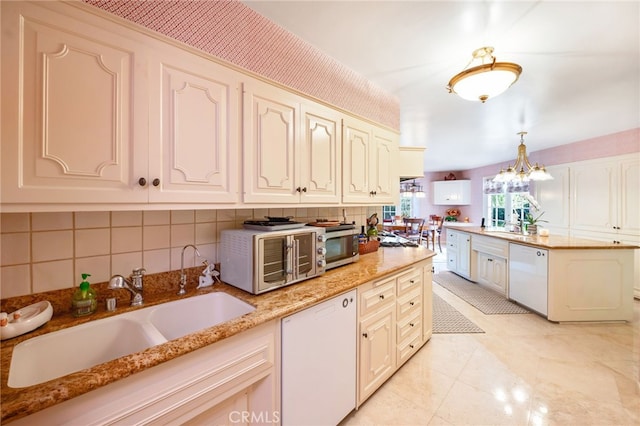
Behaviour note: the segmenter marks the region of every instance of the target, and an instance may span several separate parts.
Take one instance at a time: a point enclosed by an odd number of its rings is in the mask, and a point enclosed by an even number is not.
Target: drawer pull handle
[[[411,344],[408,346],[412,349],[415,347],[413,346],[415,345]]]
[[[416,305],[415,304],[415,302],[411,301],[410,304],[412,306]]]
[[[383,294],[382,293],[379,297],[380,299],[384,299],[385,298]]]
[[[410,323],[410,326],[413,327],[416,325],[414,323]]]
[[[368,338],[368,334],[367,333],[363,333],[363,337],[366,338]]]

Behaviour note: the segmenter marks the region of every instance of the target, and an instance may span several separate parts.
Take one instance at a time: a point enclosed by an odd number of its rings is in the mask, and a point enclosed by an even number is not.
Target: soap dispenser
[[[97,308],[97,293],[91,288],[87,278],[91,274],[82,273],[82,281],[79,286],[79,289],[73,294],[72,303],[72,314],[77,317],[88,315],[94,313]]]

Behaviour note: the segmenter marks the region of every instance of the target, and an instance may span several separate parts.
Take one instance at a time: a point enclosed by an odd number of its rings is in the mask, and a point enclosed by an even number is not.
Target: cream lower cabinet
[[[372,204],[399,204],[399,140],[398,135],[360,120],[352,118],[343,118],[343,130],[342,203]]]
[[[125,204],[168,203],[233,203],[238,199],[237,140],[238,79],[237,74],[192,51],[159,40],[84,10],[81,4],[54,2],[2,2],[2,154],[2,203],[6,210],[63,209],[65,205]]]
[[[15,421],[14,425],[53,424],[80,424],[87,425],[110,424],[263,424],[278,423],[280,402],[276,342],[280,340],[275,320],[260,326],[113,383],[31,415]]]
[[[396,305],[395,301],[396,283],[396,276],[366,284],[358,288],[359,298],[358,308],[359,312],[359,332],[358,393],[357,400],[359,405],[363,402],[389,378],[395,372],[396,362]]]
[[[426,286],[424,280],[425,270],[431,275],[432,261],[429,259],[416,264],[407,270],[363,285],[358,288],[359,299],[358,308],[359,327],[358,362],[358,388],[357,405],[359,406],[369,397],[423,345],[430,338],[432,329],[431,288],[431,279]],[[429,331],[425,335],[425,323]],[[429,294],[424,294],[428,286]]]
[[[507,281],[508,273],[509,243],[500,239],[477,235],[473,235],[471,246],[471,275],[470,279],[507,297],[508,291]]]
[[[477,270],[476,281],[481,284],[485,285],[501,294],[506,296],[507,292],[507,273],[508,267],[506,259],[482,252],[477,253]]]
[[[246,80],[244,84],[243,126],[244,168],[244,187],[243,202],[248,203],[284,203],[288,204],[303,203],[340,203],[341,130],[340,125],[341,117],[338,112],[305,99],[285,90],[257,80]]]
[[[448,229],[446,234],[447,256],[447,269],[466,278],[470,278],[471,274],[471,238],[470,234]]]
[[[427,342],[431,337],[433,333],[433,276],[434,270],[432,261],[430,259],[428,262],[424,262],[422,267],[423,271],[423,342]]]

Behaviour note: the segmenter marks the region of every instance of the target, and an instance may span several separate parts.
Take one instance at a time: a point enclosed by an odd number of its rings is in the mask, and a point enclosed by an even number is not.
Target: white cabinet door
[[[398,136],[354,118],[344,118],[343,123],[343,202],[348,203],[375,204],[396,203],[399,196],[398,151]]]
[[[439,181],[433,182],[433,195],[434,199],[433,201],[434,205],[466,205],[470,204],[470,180],[452,180],[450,181]]]
[[[302,105],[302,134],[300,146],[301,151],[299,168],[300,172],[300,198],[302,203],[339,203],[340,199],[341,179],[341,116],[337,111],[306,101]]]
[[[432,288],[433,284],[433,264],[431,258],[423,265],[423,342],[427,342],[431,338],[433,330],[433,292]]]
[[[151,202],[234,203],[238,198],[238,115],[239,79],[238,74],[215,63],[208,59],[178,48],[158,43],[154,50],[159,55],[152,58],[149,72],[151,108],[150,122],[149,181],[149,198]]]
[[[371,162],[371,182],[374,193],[375,204],[387,203],[396,204],[399,202],[399,179],[398,150],[399,144],[397,135],[379,128],[373,127],[373,153],[374,157]]]
[[[618,182],[618,165],[614,162],[609,161],[605,162],[588,162],[579,164],[571,168],[571,230],[610,232],[614,231],[617,224]]]
[[[341,147],[340,113],[304,99],[289,92],[261,82],[252,80],[244,83],[243,127],[244,165],[244,201],[250,203],[339,203]]]
[[[467,278],[471,277],[470,276],[471,268],[471,238],[470,234],[464,233],[458,233],[457,240],[457,273]]]
[[[66,15],[67,5],[55,4],[44,7],[24,2],[2,2],[2,203],[35,203],[147,202],[147,190],[136,183],[139,177],[147,175],[146,157],[148,137],[146,125],[148,113],[146,94],[141,88],[146,84],[146,66],[141,47],[121,33],[103,29],[115,25],[93,15],[77,13]]]
[[[358,400],[360,404],[379,387],[394,373],[396,364],[395,303],[388,306],[377,313],[361,321],[360,326],[359,384]]]
[[[571,167],[571,231],[590,231],[622,234],[632,236],[640,234],[640,185],[640,161],[635,154],[621,157],[581,162]]]
[[[535,182],[535,197],[544,212],[543,219],[549,221],[540,225],[549,229],[552,234],[557,235],[567,235],[569,226],[569,203],[570,199],[569,176],[569,167],[565,166],[553,166],[546,169],[555,178],[552,180]]]
[[[636,156],[632,159],[622,161],[619,167],[620,172],[619,189],[621,192],[619,199],[619,218],[617,226],[618,233],[637,237],[640,233],[640,159]]]
[[[256,81],[247,81],[244,86],[243,124],[244,170],[244,201],[259,203],[297,202],[296,171],[296,145],[298,141],[298,130],[299,98],[281,89]]]

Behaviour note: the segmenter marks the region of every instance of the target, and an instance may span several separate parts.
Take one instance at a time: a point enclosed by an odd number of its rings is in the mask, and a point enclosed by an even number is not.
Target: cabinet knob
[[[296,192],[300,193],[301,191],[301,187],[297,187],[296,190]]]
[[[139,178],[138,183],[139,185],[144,187],[145,186],[147,182],[145,178],[144,177],[140,177],[142,178]]]
[[[382,293],[379,297],[380,299],[384,299],[385,298],[383,294]]]
[[[413,346],[415,345],[411,344],[408,346],[412,349],[415,347]]]
[[[159,178],[155,178],[152,182],[152,184],[154,187],[158,187],[160,184],[160,180]]]
[[[413,327],[416,325],[414,323],[410,323],[410,326]]]
[[[364,333],[362,334],[364,338],[368,338],[368,334],[366,333]]]
[[[307,191],[307,187],[303,187],[302,190],[302,192],[306,193]]]
[[[411,279],[410,282],[412,284],[416,283],[415,282],[415,280]]]
[[[415,304],[416,303],[412,301],[411,303],[410,301],[410,306],[414,306]]]

